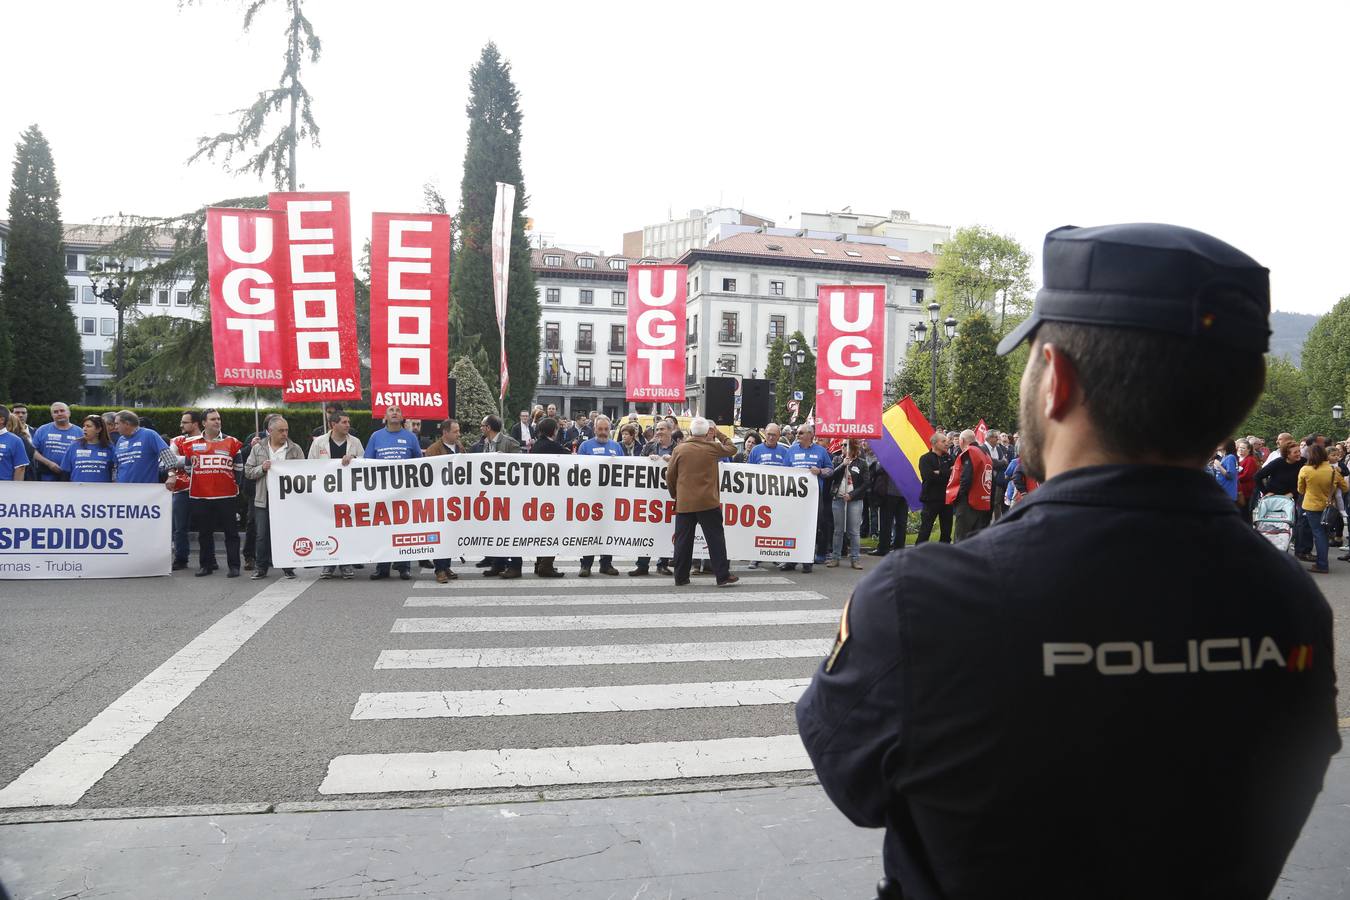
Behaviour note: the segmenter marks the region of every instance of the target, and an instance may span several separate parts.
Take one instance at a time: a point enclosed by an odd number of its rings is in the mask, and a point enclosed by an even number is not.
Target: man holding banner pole
[[[674,574],[676,586],[689,585],[695,526],[702,529],[719,588],[734,585],[740,578],[730,573],[725,539],[719,482],[719,462],[735,455],[736,449],[727,437],[704,417],[694,417],[690,426],[692,438],[681,443],[671,455],[667,470],[668,493],[676,500],[676,521],[674,537]]]

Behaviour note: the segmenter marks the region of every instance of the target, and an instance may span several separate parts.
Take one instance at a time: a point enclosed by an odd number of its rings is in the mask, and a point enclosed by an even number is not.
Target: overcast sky
[[[1059,225],[1158,220],[1198,227],[1227,239],[1271,269],[1276,309],[1321,314],[1350,289],[1343,252],[1347,233],[1345,34],[1350,33],[1350,5],[1343,3],[1046,3],[536,3],[467,4],[405,0],[309,0],[306,8],[324,45],[322,60],[306,69],[323,145],[299,151],[300,180],[305,188],[351,191],[357,236],[368,234],[371,211],[420,211],[424,181],[457,198],[466,134],[467,73],[485,42],[495,40],[512,64],[524,114],[523,170],[536,229],[562,244],[618,253],[623,232],[701,207],[732,204],[792,225],[802,210],[909,211],[919,221],[984,225],[1015,236],[1037,259],[1044,232]],[[280,77],[285,18],[279,0],[243,35],[241,1],[211,0],[179,9],[176,0],[71,0],[6,4],[0,22],[0,139],[7,148],[29,123],[38,123],[53,146],[67,223],[123,212],[167,214],[270,187],[207,162],[184,165],[199,135],[231,128],[236,110]]]

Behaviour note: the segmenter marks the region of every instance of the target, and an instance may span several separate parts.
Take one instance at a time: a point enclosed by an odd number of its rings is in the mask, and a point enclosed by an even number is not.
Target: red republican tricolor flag
[[[283,342],[278,313],[278,291],[287,281],[287,260],[285,254],[285,216],[280,212],[252,209],[208,208],[206,226],[210,307],[216,383],[223,386],[277,387],[283,385]]]
[[[818,288],[817,422],[816,435],[825,437],[872,438],[881,436],[884,388],[884,316],[886,291],[883,285],[823,285]]]
[[[389,406],[397,406],[407,418],[442,419],[448,416],[448,316],[450,273],[451,219],[447,215],[374,213],[372,222],[370,331],[372,410],[373,418],[382,419]]]
[[[984,419],[982,417],[974,430],[976,443],[984,444],[988,434],[988,429]]]
[[[686,288],[687,266],[638,265],[628,267],[628,291],[626,371],[626,400],[642,402],[681,401],[686,400],[684,354],[686,327]]]
[[[345,193],[275,192],[268,195],[269,208],[285,214],[289,281],[281,293],[279,309],[284,358],[283,400],[291,402],[361,398],[357,344],[349,195]]]

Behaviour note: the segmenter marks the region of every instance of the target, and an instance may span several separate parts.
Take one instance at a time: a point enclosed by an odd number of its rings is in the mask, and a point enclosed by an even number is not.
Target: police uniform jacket
[[[929,543],[888,557],[859,583],[845,611],[839,640],[796,709],[800,732],[826,793],[858,826],[886,827],[885,872],[900,883],[907,900],[999,898],[1268,898],[1339,744],[1330,609],[1307,574],[1247,526],[1207,472],[1177,468],[1104,465],[1062,473],[1020,502],[995,525],[955,545]]]

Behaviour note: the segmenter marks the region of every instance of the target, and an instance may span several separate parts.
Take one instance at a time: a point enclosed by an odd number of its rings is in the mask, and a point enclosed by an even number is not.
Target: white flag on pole
[[[506,347],[505,328],[511,243],[516,189],[514,185],[496,182],[497,189],[492,231],[493,280],[495,308],[500,337],[500,389],[499,403],[504,404],[504,397],[509,385],[509,377]],[[502,412],[505,417],[506,413],[504,408]]]

